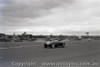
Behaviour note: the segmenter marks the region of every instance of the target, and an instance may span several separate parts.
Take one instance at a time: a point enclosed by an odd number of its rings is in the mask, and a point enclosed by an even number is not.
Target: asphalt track
[[[0,67],[100,67],[100,42],[99,40],[97,41],[72,41],[66,42],[66,47],[64,48],[57,48],[53,49],[49,48],[44,48],[43,46],[43,42],[4,42],[0,43]]]

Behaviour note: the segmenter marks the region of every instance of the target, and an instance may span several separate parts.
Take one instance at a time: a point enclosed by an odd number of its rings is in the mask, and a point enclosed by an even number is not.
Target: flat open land
[[[93,40],[91,41],[70,41],[66,42],[66,47],[64,48],[57,48],[53,49],[49,48],[44,48],[43,46],[43,42],[1,42],[0,45],[0,67],[100,67],[100,42],[98,39],[97,41]]]

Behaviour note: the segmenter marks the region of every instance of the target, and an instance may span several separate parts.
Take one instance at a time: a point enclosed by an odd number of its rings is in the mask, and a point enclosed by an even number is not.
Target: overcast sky
[[[85,34],[85,32],[90,32],[92,34],[100,34],[100,0],[0,0],[0,32],[4,33],[8,33],[12,34],[13,33],[20,33],[25,32],[35,34],[68,34]]]

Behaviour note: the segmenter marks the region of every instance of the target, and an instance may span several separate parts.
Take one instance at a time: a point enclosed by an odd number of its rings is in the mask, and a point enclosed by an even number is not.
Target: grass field
[[[66,42],[66,47],[64,48],[54,48],[56,49],[44,48],[43,46],[43,42],[4,42],[0,43],[0,67],[100,67],[100,42],[99,40],[97,41],[72,41]]]

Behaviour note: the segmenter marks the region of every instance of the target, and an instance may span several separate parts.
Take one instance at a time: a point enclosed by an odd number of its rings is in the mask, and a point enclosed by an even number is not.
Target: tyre
[[[64,44],[63,42],[62,47],[65,48],[65,43]]]
[[[44,44],[44,48],[47,48],[47,44]]]

